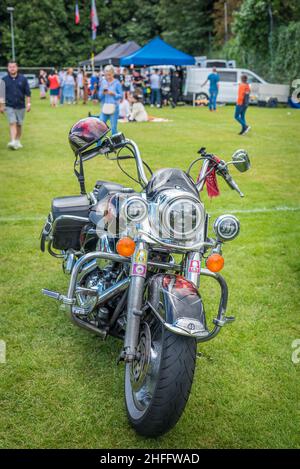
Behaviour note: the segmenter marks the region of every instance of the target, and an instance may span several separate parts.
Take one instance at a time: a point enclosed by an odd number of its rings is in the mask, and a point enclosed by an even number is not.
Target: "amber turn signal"
[[[214,253],[209,256],[206,261],[206,266],[210,271],[215,272],[219,272],[224,266],[224,259],[220,254],[216,253]]]
[[[116,249],[119,255],[126,257],[129,257],[134,253],[136,245],[133,239],[129,237],[125,237],[123,238],[122,238],[117,242]]]

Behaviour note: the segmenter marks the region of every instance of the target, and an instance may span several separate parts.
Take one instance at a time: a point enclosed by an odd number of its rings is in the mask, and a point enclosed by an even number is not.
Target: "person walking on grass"
[[[61,105],[64,104],[64,83],[66,75],[66,71],[62,69],[63,70],[60,70],[58,75],[59,77],[60,89],[59,100]]]
[[[178,70],[175,70],[171,77],[171,94],[172,100],[171,104],[172,108],[175,108],[177,106],[177,102],[180,95],[180,84],[181,86],[180,78]]]
[[[220,77],[215,67],[214,67],[212,71],[208,76],[205,82],[201,85],[202,87],[206,85],[206,84],[208,80],[210,84],[209,87],[209,110],[212,111],[216,111],[217,99],[219,89],[219,85]]]
[[[50,103],[51,107],[56,107],[58,102],[58,98],[60,89],[60,84],[59,77],[56,71],[57,70],[52,70],[49,75],[48,78],[49,87],[50,93]]]
[[[155,69],[153,73],[150,76],[151,99],[151,107],[154,107],[155,103],[158,108],[161,107],[161,77],[158,72],[158,69]]]
[[[31,95],[30,88],[26,77],[18,73],[18,64],[14,61],[10,61],[8,64],[8,74],[3,78],[5,97],[0,102],[0,111],[2,114],[5,110],[9,123],[10,129],[10,141],[7,146],[15,151],[23,147],[20,141],[22,132],[22,126],[26,109],[28,113],[31,109],[30,97]],[[25,106],[25,96],[27,101]]]
[[[83,99],[84,88],[83,79],[83,73],[79,67],[79,69],[77,75],[77,81],[76,79],[77,85],[77,101]]]
[[[86,72],[84,70],[83,75],[83,102],[84,106],[86,104],[88,100],[89,82],[88,76]]]
[[[250,88],[249,84],[247,82],[247,75],[241,75],[241,82],[238,88],[238,96],[236,105],[234,118],[241,124],[242,128],[238,135],[244,135],[252,128],[246,124],[245,115],[249,104]]]
[[[39,85],[40,95],[40,99],[46,99],[47,85],[47,75],[45,71],[44,70],[40,70],[39,77]]]
[[[129,73],[127,68],[124,68],[122,79],[121,83],[122,85],[124,96],[124,97],[127,101],[131,90],[132,81],[132,77]]]
[[[75,100],[75,86],[76,84],[75,79],[73,73],[73,68],[68,68],[66,76],[64,82],[64,101],[68,104],[74,104]]]
[[[119,103],[123,96],[123,92],[122,87],[120,81],[114,78],[115,71],[113,65],[107,65],[104,70],[105,75],[101,82],[99,93],[99,97],[101,104],[101,109],[100,120],[107,122],[109,119],[110,121],[112,131],[112,135],[117,134],[117,126],[119,114]]]

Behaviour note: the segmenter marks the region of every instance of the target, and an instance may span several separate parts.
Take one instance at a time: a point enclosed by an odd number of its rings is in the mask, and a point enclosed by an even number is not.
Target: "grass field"
[[[123,398],[123,365],[115,366],[122,343],[112,338],[104,342],[73,325],[55,303],[39,294],[42,287],[65,292],[69,280],[62,272],[59,261],[39,251],[39,233],[53,197],[78,193],[77,181],[73,174],[73,156],[66,137],[72,124],[98,107],[78,105],[49,109],[49,102],[40,102],[34,92],[32,111],[26,117],[22,150],[16,152],[6,149],[8,136],[6,119],[0,115],[1,226],[1,295],[0,338],[6,342],[8,360],[0,365],[0,447],[39,448],[278,448],[288,447],[300,448],[300,365],[292,362],[292,342],[300,337],[299,312],[299,233],[300,211],[299,177],[300,112],[296,110],[251,108],[247,115],[253,130],[245,137],[238,136],[239,126],[233,119],[233,107],[223,107],[213,114],[204,108],[193,109],[189,107],[155,110],[153,114],[169,118],[171,123],[122,124],[119,129],[137,142],[145,160],[155,169],[170,166],[186,169],[201,145],[228,160],[236,148],[244,147],[249,151],[253,168],[244,174],[231,170],[245,196],[243,200],[221,182],[221,197],[210,202],[204,194],[207,209],[214,217],[220,213],[236,211],[242,226],[240,236],[224,249],[225,262],[224,275],[228,281],[230,292],[228,313],[236,316],[236,322],[227,326],[216,339],[198,348],[204,353],[198,360],[192,392],[182,419],[170,433],[155,440],[138,437],[127,423]],[[97,178],[129,183],[113,163],[100,158],[87,163],[88,188],[92,187]],[[211,284],[203,282],[203,298],[213,297],[212,303],[207,305],[211,318],[216,302]]]

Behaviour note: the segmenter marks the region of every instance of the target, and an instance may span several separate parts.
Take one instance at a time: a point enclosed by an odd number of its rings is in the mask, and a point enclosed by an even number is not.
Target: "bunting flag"
[[[91,21],[92,39],[94,40],[96,39],[97,31],[98,25],[99,27],[99,22],[97,12],[95,1],[96,0],[92,0],[91,3]]]
[[[76,1],[75,10],[75,23],[76,25],[80,23],[80,16],[78,4]]]

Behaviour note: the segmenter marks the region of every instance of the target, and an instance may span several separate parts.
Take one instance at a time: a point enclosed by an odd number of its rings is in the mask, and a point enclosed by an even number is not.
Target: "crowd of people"
[[[101,104],[101,110],[100,119],[105,122],[109,120],[112,128],[112,133],[116,133],[118,120],[129,121],[137,121],[141,122],[154,119],[146,113],[144,105],[148,104],[152,107],[160,107],[169,105],[173,108],[176,107],[181,91],[181,78],[178,70],[152,69],[143,66],[141,70],[116,67],[109,65],[102,71],[94,71],[90,74],[80,69],[75,73],[72,68],[58,71],[53,69],[47,76],[46,70],[40,70],[39,77],[40,98],[45,100],[49,89],[50,105],[55,108],[58,104],[74,104],[81,101],[85,104],[90,101]]]
[[[53,68],[48,75],[45,70],[40,70],[39,77],[40,99],[46,99],[48,90],[49,90],[50,100],[50,106],[55,107],[59,104],[74,104],[80,100],[82,100],[85,105],[87,103],[89,94],[89,80],[86,72],[79,69],[77,73],[74,72],[73,68],[69,68],[58,71]]]
[[[117,127],[120,119],[124,122],[164,121],[164,119],[148,115],[144,105],[148,104],[152,107],[156,106],[160,108],[167,105],[176,106],[181,93],[181,77],[178,70],[152,69],[145,67],[139,70],[115,67],[111,65],[107,65],[102,72],[94,72],[89,76],[87,72],[80,69],[75,73],[72,68],[58,71],[54,70],[47,74],[45,70],[40,70],[39,77],[40,98],[45,100],[49,89],[50,105],[55,108],[58,104],[74,104],[81,101],[85,104],[90,101],[100,104],[101,112],[96,115],[105,122],[110,121],[112,134],[118,133]],[[16,61],[9,61],[8,66],[8,73],[0,82],[0,113],[6,112],[9,124],[11,141],[7,144],[9,148],[16,150],[22,148],[21,140],[22,127],[25,111],[29,112],[31,108],[30,98],[31,94],[28,82],[25,76],[19,73]],[[249,102],[250,87],[247,81],[247,76],[243,75],[238,90],[238,94],[234,117],[241,125],[240,136],[245,134],[251,129],[246,123],[245,116]],[[207,80],[210,84],[209,91],[210,95],[209,106],[210,111],[215,111],[217,107],[217,98],[220,78],[215,68],[208,76]]]
[[[157,69],[151,70],[145,66],[141,70],[122,68],[118,67],[114,69],[114,78],[120,82],[124,96],[126,100],[135,94],[142,94],[144,104],[148,104],[159,107],[166,105],[176,106],[181,92],[181,79],[179,71],[175,70],[161,70]],[[72,68],[59,70],[52,70],[48,75],[45,70],[40,70],[39,77],[40,98],[45,100],[49,89],[50,103],[52,107],[65,103],[72,104],[76,103],[81,100],[85,105],[89,99],[95,103],[101,101],[100,91],[103,80],[105,80],[105,71],[95,71],[90,74],[80,69],[75,73]]]

